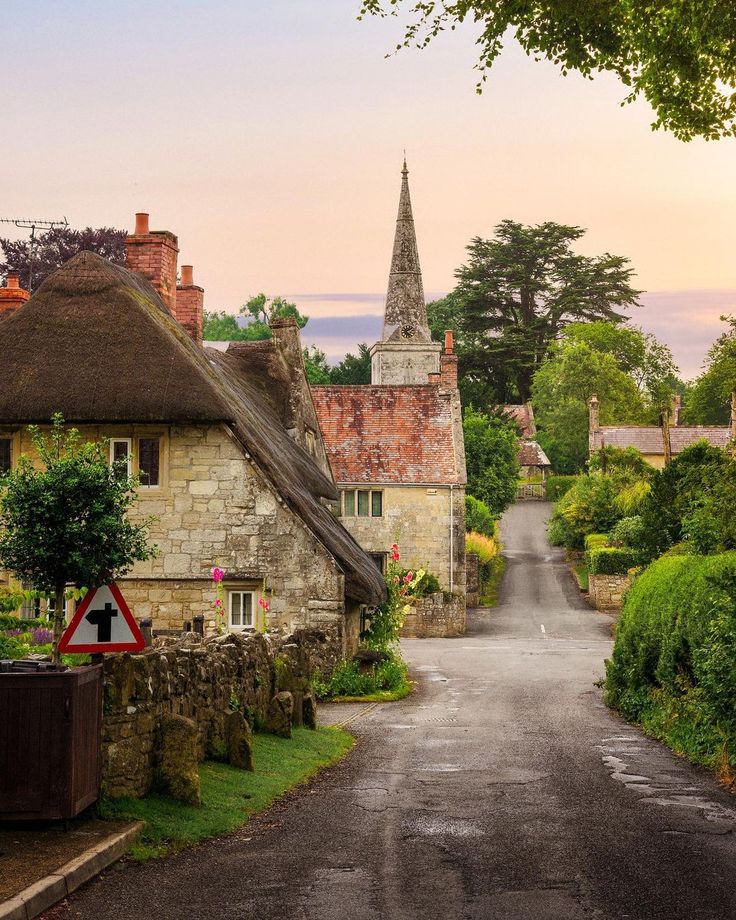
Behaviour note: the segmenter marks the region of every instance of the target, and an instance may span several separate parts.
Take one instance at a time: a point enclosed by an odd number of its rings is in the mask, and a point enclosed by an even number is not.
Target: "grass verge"
[[[491,562],[491,570],[490,577],[482,584],[482,591],[479,601],[480,606],[485,607],[493,607],[497,606],[499,599],[500,586],[506,567],[506,559],[501,555],[497,555]]]
[[[116,820],[127,819],[144,821],[145,825],[131,851],[132,858],[141,861],[161,857],[208,839],[230,833],[245,824],[251,816],[264,810],[281,795],[343,757],[355,743],[353,736],[339,728],[322,728],[316,731],[297,727],[291,740],[264,734],[254,736],[255,773],[240,770],[223,763],[205,762],[200,765],[202,804],[199,808],[185,805],[163,795],[153,793],[142,799],[127,798],[103,799],[100,808],[101,817]]]
[[[346,695],[333,697],[328,701],[333,702],[388,702],[400,700],[411,694],[414,688],[413,683],[408,679],[403,681],[396,688],[389,690],[383,690],[364,695]]]

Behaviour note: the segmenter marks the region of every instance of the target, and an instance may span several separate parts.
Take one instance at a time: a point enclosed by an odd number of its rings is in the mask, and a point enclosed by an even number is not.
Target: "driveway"
[[[611,714],[603,705],[598,687],[611,646],[611,619],[588,608],[575,590],[560,553],[547,545],[544,524],[550,506],[530,502],[512,507],[502,523],[508,566],[498,608],[472,613],[467,637],[453,640],[411,640],[402,644],[419,682],[418,693],[402,703],[326,711],[332,721],[348,719],[360,741],[349,759],[230,838],[212,842],[165,861],[109,872],[52,914],[56,917],[176,920],[198,918],[273,920],[391,920],[395,918],[513,920],[581,920],[585,918],[648,920],[725,920],[736,916],[736,803],[706,774],[691,767]]]

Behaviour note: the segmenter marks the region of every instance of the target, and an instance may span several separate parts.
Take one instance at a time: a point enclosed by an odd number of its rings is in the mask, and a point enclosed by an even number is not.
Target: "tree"
[[[129,571],[135,561],[151,559],[157,550],[148,543],[150,520],[135,524],[128,519],[127,513],[137,499],[137,480],[127,478],[127,460],[108,463],[106,442],[82,443],[76,428],[66,430],[61,414],[55,414],[49,436],[44,436],[36,426],[29,427],[34,447],[43,466],[36,468],[27,456],[21,456],[17,467],[0,479],[0,564],[26,585],[42,593],[55,596],[53,640],[55,663],[59,661],[58,645],[64,622],[64,597],[67,584],[91,588],[107,583]]]
[[[684,412],[684,419],[687,424],[718,425],[725,425],[729,423],[731,394],[736,388],[736,317],[722,317],[731,327],[719,337],[709,350],[706,361],[706,370],[696,380],[687,396]]]
[[[306,376],[309,383],[314,385],[329,384],[331,381],[331,369],[327,363],[325,353],[313,345],[309,348],[305,347],[303,351],[305,370]]]
[[[32,248],[29,240],[11,240],[7,238],[0,238],[4,261],[0,263],[0,273],[4,278],[9,270],[19,271],[21,287],[27,290],[36,290],[47,276],[81,251],[92,251],[102,256],[115,264],[125,265],[124,242],[128,231],[106,227],[77,230],[67,227],[59,227],[40,234]],[[33,277],[31,281],[31,261]]]
[[[467,493],[485,504],[493,516],[498,517],[515,500],[520,469],[518,458],[518,438],[513,425],[469,407],[463,413],[463,428],[465,444],[467,469]]]
[[[358,348],[358,355],[356,356],[350,353],[346,354],[343,360],[330,370],[330,383],[338,385],[366,385],[371,383],[371,359],[369,347],[364,343],[359,343]]]
[[[588,402],[593,394],[599,395],[601,424],[643,423],[646,419],[649,410],[631,377],[620,369],[612,355],[596,351],[587,344],[564,341],[554,348],[551,355],[535,374],[533,384],[533,403],[537,422],[539,426],[538,440],[549,456],[555,471],[562,473],[575,473],[584,469],[588,455]]]
[[[439,4],[432,0],[362,0],[360,15],[397,15],[403,11],[402,3],[409,7],[410,19],[398,48],[413,46],[424,48],[443,31],[454,29],[457,24],[469,19],[479,28],[478,92],[510,35],[535,59],[546,57],[565,73],[576,71],[589,79],[597,72],[613,72],[628,90],[627,103],[643,95],[655,111],[654,128],[665,128],[683,141],[698,137],[713,139],[736,134],[736,8],[730,0],[657,0],[647,3],[636,0],[542,0],[448,0]]]
[[[285,301],[282,297],[268,298],[265,294],[261,293],[249,299],[239,310],[239,315],[246,317],[246,323],[240,324],[236,316],[225,311],[204,313],[203,328],[203,339],[207,341],[261,341],[271,338],[270,324],[273,320],[291,318],[295,319],[300,330],[308,323],[308,317],[302,315],[295,304]]]
[[[493,375],[500,367],[507,376],[504,391],[497,394],[499,402],[527,401],[530,397],[532,378],[544,359],[552,343],[566,325],[576,321],[606,320],[617,323],[626,318],[615,310],[636,304],[639,292],[629,284],[633,272],[625,258],[608,254],[598,257],[575,255],[570,246],[586,232],[581,228],[548,222],[535,226],[526,226],[507,219],[497,226],[494,240],[474,238],[468,246],[469,261],[455,272],[459,283],[454,293],[462,304],[464,326],[478,337],[468,344],[466,362],[471,373]]]

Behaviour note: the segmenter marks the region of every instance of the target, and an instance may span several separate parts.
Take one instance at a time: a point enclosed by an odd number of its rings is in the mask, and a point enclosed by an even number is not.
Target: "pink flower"
[[[398,546],[395,542],[391,548],[391,555],[390,557],[392,561],[397,561],[400,559],[400,555]]]
[[[267,613],[270,609],[270,604],[265,598],[261,597],[258,602],[260,607]]]
[[[404,577],[404,583],[407,584],[411,583],[411,582],[413,578],[413,573],[409,570]]]
[[[223,570],[216,566],[211,569],[211,575],[214,582],[217,583],[221,582],[223,579],[225,574]]]
[[[218,599],[215,600],[215,605],[217,608],[221,608],[223,604],[222,600],[218,598]]]

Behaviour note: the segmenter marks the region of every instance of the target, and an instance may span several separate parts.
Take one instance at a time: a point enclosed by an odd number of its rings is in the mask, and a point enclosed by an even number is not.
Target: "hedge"
[[[585,549],[589,551],[601,547],[607,546],[609,538],[608,534],[591,533],[585,536],[584,543]]]
[[[587,554],[588,567],[591,575],[614,575],[625,574],[638,564],[639,558],[638,553],[632,549],[619,547],[598,546],[590,549]]]
[[[486,504],[470,495],[466,495],[465,499],[466,517],[465,525],[468,532],[474,532],[482,534],[492,539],[495,532],[495,518],[491,511]]]
[[[545,492],[547,501],[556,502],[560,500],[575,483],[579,477],[571,475],[555,475],[547,478],[545,484]]]
[[[606,662],[605,700],[627,718],[641,723],[645,730],[696,762],[716,769],[725,780],[732,781],[736,775],[736,551],[714,556],[670,556],[659,559],[644,571],[628,592],[617,630],[612,658]]]

